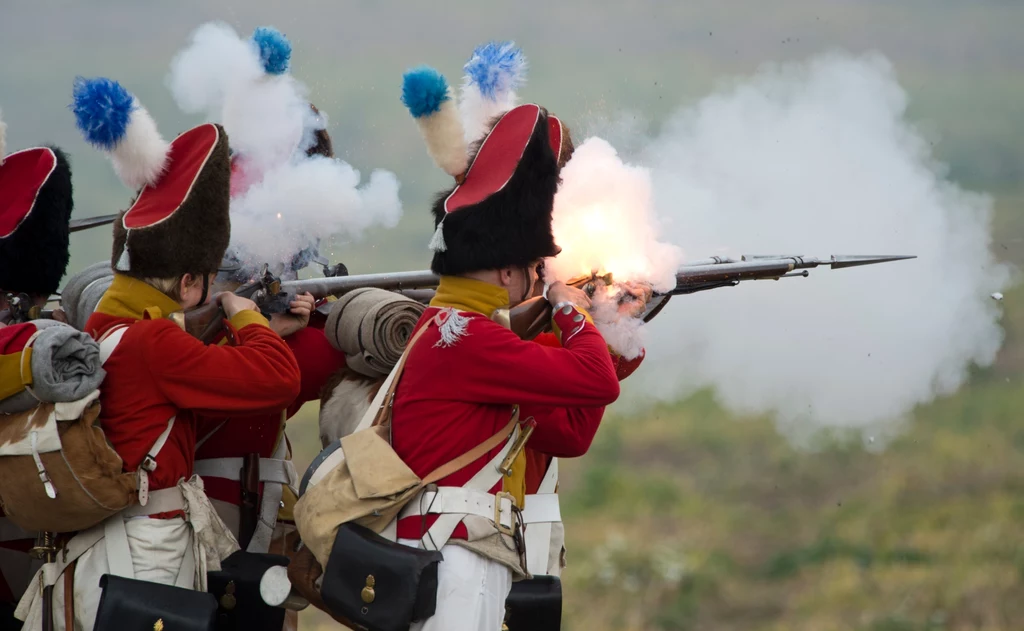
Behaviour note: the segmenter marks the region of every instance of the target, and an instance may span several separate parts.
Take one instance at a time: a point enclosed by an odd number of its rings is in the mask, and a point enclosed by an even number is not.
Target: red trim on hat
[[[562,126],[560,120],[555,116],[549,115],[548,120],[548,124],[550,145],[554,154],[556,161],[559,161],[562,149]]]
[[[39,191],[54,171],[57,164],[57,157],[51,149],[43,147],[28,149],[13,153],[4,158],[0,156],[3,162],[0,166],[0,239],[10,237],[33,211]]]
[[[123,226],[127,229],[135,229],[152,227],[170,218],[186,200],[207,161],[215,148],[219,139],[218,128],[212,124],[203,124],[179,135],[170,145],[167,170],[156,184],[145,186],[136,201],[123,217]]]
[[[464,207],[477,204],[503,189],[513,176],[533,134],[540,115],[540,107],[531,103],[517,107],[504,114],[485,139],[466,173],[464,181],[454,189],[445,202],[445,213],[450,213]]]

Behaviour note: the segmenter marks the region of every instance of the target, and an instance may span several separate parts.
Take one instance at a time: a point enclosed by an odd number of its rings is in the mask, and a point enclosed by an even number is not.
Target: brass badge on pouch
[[[227,610],[232,610],[236,605],[237,601],[234,595],[236,588],[233,580],[228,582],[225,588],[225,594],[220,597],[220,605]]]
[[[361,592],[361,598],[363,602],[368,604],[373,602],[375,598],[375,593],[374,589],[375,583],[375,579],[373,575],[368,575],[366,579],[366,585]]]
[[[153,626],[153,631],[163,631],[164,627],[163,623],[162,618],[157,620]]]

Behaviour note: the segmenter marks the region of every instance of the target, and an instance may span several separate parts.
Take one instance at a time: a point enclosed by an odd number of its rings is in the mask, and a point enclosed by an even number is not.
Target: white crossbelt
[[[553,457],[538,489],[538,493],[525,496],[525,507],[523,511],[524,537],[526,548],[527,570],[531,575],[545,575],[548,571],[549,556],[552,545],[552,524],[561,521],[558,497],[555,492],[558,480],[558,459]]]
[[[52,569],[44,574],[47,585],[53,585],[66,567],[76,560],[99,541],[105,539],[107,559],[110,569],[110,573],[134,579],[134,571],[124,523],[125,519],[185,509],[185,503],[181,491],[176,487],[152,491],[148,506],[135,505],[80,533],[71,538],[52,564],[48,564]],[[179,571],[179,586],[191,588],[195,565],[181,568],[192,573]],[[190,551],[186,555],[190,564],[195,562]]]
[[[496,515],[495,506],[496,495],[462,487],[438,487],[436,491],[424,491],[400,511],[399,519],[427,514],[449,514],[474,515],[494,521]],[[504,496],[499,499],[499,511],[500,524],[506,528],[512,528],[515,522],[512,510],[512,498]]]
[[[258,522],[246,550],[255,553],[266,553],[270,547],[282,502],[284,485],[288,485],[297,496],[298,477],[292,461],[283,458],[287,453],[287,439],[282,435],[275,450],[273,458],[259,458],[259,480],[264,483],[260,506]],[[195,461],[194,472],[201,477],[213,477],[240,482],[243,458],[213,458]],[[220,429],[223,424],[214,430]]]
[[[502,495],[497,507],[500,512],[495,513],[494,495],[489,492],[502,479],[503,473],[498,469],[519,436],[520,428],[518,423],[502,449],[462,487],[438,487],[436,491],[424,491],[406,505],[399,517],[420,515],[417,511],[405,515],[405,510],[414,511],[425,510],[430,514],[440,515],[420,540],[420,548],[430,550],[440,550],[447,542],[459,524],[469,515],[477,515],[479,511],[484,512],[483,516],[507,531],[513,527],[513,506],[510,495]],[[452,506],[452,511],[430,509],[430,500],[426,498],[426,493],[434,493],[430,497],[435,503],[439,501],[445,506]],[[486,512],[487,502],[481,498],[477,499],[474,493],[490,496],[490,513]],[[393,535],[390,528],[387,535]]]
[[[239,481],[244,459],[239,457],[232,458],[216,458],[197,460],[194,467],[194,472],[201,477],[212,477]],[[281,459],[260,457],[259,462],[259,482],[270,482],[294,486],[296,481],[296,473],[292,461]]]

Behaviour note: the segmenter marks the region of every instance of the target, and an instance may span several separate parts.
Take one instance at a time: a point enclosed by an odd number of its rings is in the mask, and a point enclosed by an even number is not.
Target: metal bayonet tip
[[[863,255],[832,255],[830,267],[836,269],[889,262],[912,259],[916,259],[917,255],[883,255],[879,256]]]

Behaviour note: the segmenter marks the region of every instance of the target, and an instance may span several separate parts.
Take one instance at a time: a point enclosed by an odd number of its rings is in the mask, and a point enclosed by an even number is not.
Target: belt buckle
[[[494,520],[495,526],[500,533],[510,536],[515,536],[513,514],[515,503],[514,498],[510,492],[502,491],[495,495],[494,504]],[[502,510],[501,508],[503,499],[508,499],[510,503],[509,516],[510,526],[503,526],[501,516]]]

